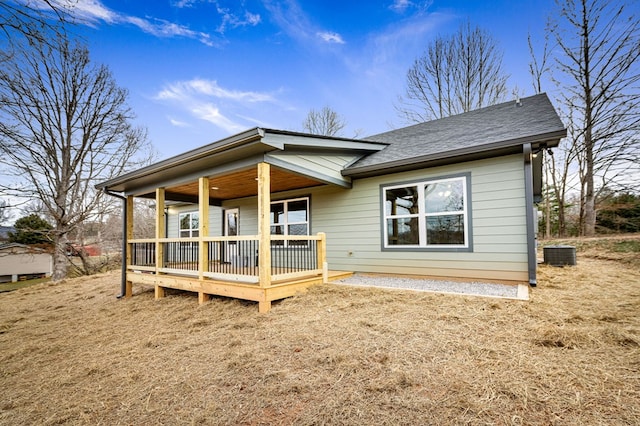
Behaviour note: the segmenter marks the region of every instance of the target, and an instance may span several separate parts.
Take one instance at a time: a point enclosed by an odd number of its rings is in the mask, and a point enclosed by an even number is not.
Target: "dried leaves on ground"
[[[136,287],[133,299],[117,300],[119,274],[113,273],[81,278],[0,294],[0,424],[244,424],[248,425],[271,424],[640,424],[640,270],[631,263],[583,257],[579,251],[577,267],[540,267],[538,288],[532,290],[529,302],[328,285],[314,287],[307,293],[275,303],[270,314],[259,314],[256,304],[218,297],[200,307],[193,293],[170,292],[167,298],[155,302],[151,288]]]

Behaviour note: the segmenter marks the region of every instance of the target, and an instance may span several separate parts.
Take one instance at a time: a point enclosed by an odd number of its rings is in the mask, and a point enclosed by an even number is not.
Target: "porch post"
[[[199,182],[199,250],[198,275],[200,280],[204,280],[204,272],[207,272],[209,268],[208,261],[208,242],[203,239],[209,236],[209,196],[210,192],[209,179],[208,177],[200,177]],[[199,291],[199,303],[201,304],[209,300],[209,295]]]
[[[155,261],[156,267],[156,271],[155,298],[158,299],[164,297],[165,293],[164,288],[158,285],[157,281],[160,274],[159,269],[164,267],[164,246],[160,239],[165,238],[165,223],[164,219],[165,197],[165,188],[156,188],[156,215],[155,228],[156,240],[155,244],[156,250],[156,257]]]
[[[322,270],[323,283],[328,283],[328,264],[326,258],[326,234],[323,232],[319,232],[318,235],[321,238],[318,242],[317,257],[318,268],[321,268]]]
[[[259,246],[258,250],[259,264],[259,284],[262,289],[271,285],[271,262],[270,239],[270,164],[262,162],[257,165],[258,185],[258,230]],[[270,309],[271,301],[259,301],[259,312],[268,312]]]
[[[125,253],[122,255],[125,256],[127,270],[124,274],[128,274],[128,268],[132,262],[132,254],[131,245],[128,243],[133,239],[134,219],[133,210],[134,201],[134,197],[131,195],[127,196],[125,201],[126,209],[125,213],[127,226],[126,227],[126,233],[123,237],[125,238],[126,246]],[[132,297],[132,282],[127,280],[126,284],[125,292],[124,297]]]

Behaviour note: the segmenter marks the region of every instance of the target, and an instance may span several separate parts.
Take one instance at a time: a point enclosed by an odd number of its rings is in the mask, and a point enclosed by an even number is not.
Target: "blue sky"
[[[130,104],[137,115],[136,123],[145,126],[160,158],[166,158],[256,126],[301,131],[303,121],[310,109],[330,106],[348,122],[343,135],[349,137],[370,135],[405,125],[393,107],[404,90],[406,71],[434,37],[452,33],[467,19],[492,33],[503,50],[505,71],[510,75],[509,88],[518,87],[523,95],[532,95],[528,66],[527,32],[531,32],[534,42],[542,44],[545,21],[553,6],[553,0],[438,1],[382,0],[361,1],[241,0],[75,0],[75,13],[84,22],[73,31],[87,41],[93,61],[108,64],[119,85],[130,91]]]

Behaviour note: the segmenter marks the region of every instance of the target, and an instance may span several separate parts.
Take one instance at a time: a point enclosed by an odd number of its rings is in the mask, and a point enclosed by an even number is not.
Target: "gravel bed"
[[[459,294],[492,297],[518,298],[518,286],[494,283],[474,282],[466,282],[398,277],[380,276],[356,274],[346,279],[334,281],[337,284],[358,286],[387,288],[450,293]]]

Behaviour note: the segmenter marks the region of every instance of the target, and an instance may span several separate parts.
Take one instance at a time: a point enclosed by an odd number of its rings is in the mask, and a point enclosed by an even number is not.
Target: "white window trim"
[[[189,215],[189,223],[191,226],[193,214],[194,215],[198,215],[198,221],[200,220],[199,216],[199,212],[195,211],[192,211],[188,212],[180,212],[178,215],[178,236],[181,238],[189,238],[193,237],[193,232],[195,231],[199,231],[199,228],[194,229],[192,228],[187,229],[181,227],[182,223],[182,217],[186,215]],[[182,231],[189,231],[189,236],[182,236]]]
[[[271,212],[270,215],[270,228],[274,226],[283,226],[283,234],[271,234],[276,235],[289,236],[289,225],[293,225],[306,224],[306,235],[310,235],[310,197],[306,196],[302,197],[272,201],[271,201],[270,205],[279,204],[284,204],[283,214],[284,222],[274,223],[271,222]],[[288,222],[288,207],[289,203],[302,200],[306,201],[306,213],[307,221],[300,221]],[[282,247],[289,247],[289,242],[285,240],[283,246],[273,246],[273,248]],[[301,246],[295,245],[294,248],[306,248],[306,246]]]
[[[391,250],[397,249],[402,250],[437,249],[445,250],[448,249],[470,249],[469,218],[468,214],[469,208],[469,199],[467,189],[467,176],[456,176],[452,177],[429,179],[381,186],[382,201],[383,233],[383,248]],[[462,211],[457,211],[430,213],[425,212],[424,189],[425,185],[435,184],[453,181],[462,181],[463,207]],[[464,227],[464,244],[428,244],[427,235],[426,218],[430,217],[445,216],[450,215],[462,215]],[[418,194],[418,213],[399,215],[393,215],[387,214],[386,205],[386,191],[392,189],[401,188],[416,187]],[[397,245],[389,244],[388,227],[388,219],[402,219],[405,218],[418,218],[419,243],[414,245]]]

